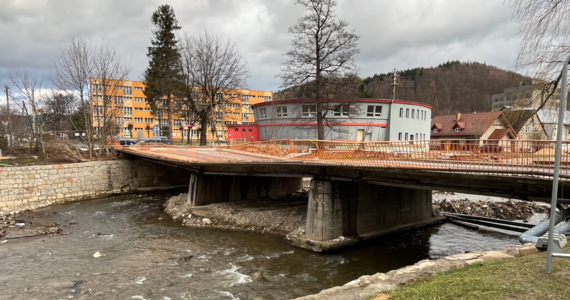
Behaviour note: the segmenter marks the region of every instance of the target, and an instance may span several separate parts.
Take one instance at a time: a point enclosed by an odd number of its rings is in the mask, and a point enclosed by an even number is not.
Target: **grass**
[[[553,258],[551,274],[545,274],[546,251],[541,253],[513,259],[501,260],[470,265],[466,267],[455,269],[430,277],[422,279],[408,285],[403,286],[398,289],[384,293],[392,300],[411,299],[471,299],[476,300],[499,299],[570,299],[570,259],[558,258]],[[570,246],[565,248],[565,252],[570,252]],[[371,296],[366,299],[374,299],[378,296]]]

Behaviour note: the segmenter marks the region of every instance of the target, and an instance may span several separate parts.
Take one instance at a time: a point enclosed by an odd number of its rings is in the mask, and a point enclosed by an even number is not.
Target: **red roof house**
[[[495,111],[489,112],[465,114],[448,115],[442,116],[437,116],[432,119],[431,130],[431,139],[469,139],[492,140],[515,139],[517,135],[509,123],[507,119],[501,111]]]

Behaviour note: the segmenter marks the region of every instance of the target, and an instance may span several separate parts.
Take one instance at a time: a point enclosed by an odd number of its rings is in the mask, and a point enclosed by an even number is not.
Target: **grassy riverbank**
[[[413,283],[383,294],[366,298],[367,299],[388,299],[392,300],[407,299],[472,299],[476,300],[489,299],[570,299],[570,282],[567,278],[570,274],[570,259],[553,258],[552,270],[551,274],[545,274],[546,251],[540,253],[517,258],[478,263],[461,268],[454,269],[437,275],[419,280]],[[570,244],[565,248],[565,252],[570,252]]]

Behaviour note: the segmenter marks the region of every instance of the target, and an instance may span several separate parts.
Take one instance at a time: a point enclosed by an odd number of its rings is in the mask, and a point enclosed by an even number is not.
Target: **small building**
[[[501,110],[496,112],[486,112],[480,113],[462,114],[439,116],[433,118],[431,128],[431,139],[466,140],[479,140],[481,141],[490,140],[494,141],[516,139],[516,133]]]
[[[259,128],[257,124],[251,123],[245,124],[230,124],[226,125],[228,129],[228,134],[227,136],[228,142],[236,141],[251,142],[259,141]]]
[[[558,114],[559,116],[558,110],[539,110],[537,113],[538,118],[543,127],[546,134],[548,140],[556,140],[557,138]],[[563,120],[564,127],[564,134],[562,138],[564,140],[570,139],[570,111],[564,111],[564,122]]]
[[[558,105],[560,97],[560,86],[557,87],[552,96],[546,101],[548,95],[550,92],[547,87],[548,83],[541,80],[530,80],[526,81],[521,81],[519,86],[507,88],[500,94],[496,94],[492,96],[492,111],[498,111],[505,106],[510,106],[519,109],[527,108],[538,109],[541,105],[542,102],[547,101],[546,102],[543,107],[547,109],[555,109]]]
[[[324,126],[325,140],[350,141],[384,141],[407,140],[428,140],[432,107],[428,104],[400,100],[372,99],[345,100],[341,99],[325,100],[323,105],[327,111],[327,122]],[[317,139],[317,106],[311,100],[280,100],[252,105],[256,122],[259,127],[259,134],[260,140],[282,139]]]

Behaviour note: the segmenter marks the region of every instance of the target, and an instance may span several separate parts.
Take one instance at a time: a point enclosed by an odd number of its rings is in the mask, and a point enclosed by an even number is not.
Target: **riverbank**
[[[396,300],[411,299],[462,299],[469,300],[492,299],[567,299],[570,292],[570,286],[567,281],[567,276],[570,272],[570,259],[554,258],[552,264],[552,270],[550,274],[545,274],[546,252],[541,252],[514,259],[508,259],[471,264],[462,268],[454,268],[448,271],[410,283],[399,288],[386,293],[364,298],[368,299]],[[570,247],[564,247],[565,252],[570,252]]]
[[[276,234],[276,235],[285,236],[291,232],[295,232],[304,230],[306,219],[307,204],[306,193],[300,193],[291,197],[275,198],[262,198],[257,200],[217,203],[199,207],[192,207],[187,203],[187,194],[180,194],[169,199],[164,205],[164,211],[175,220],[181,220],[183,225],[193,227],[205,227]]]
[[[426,287],[426,291],[415,291],[422,283],[432,281],[442,274],[456,273],[463,268],[468,272],[474,269],[477,273],[476,266],[495,261],[504,261],[531,255],[535,256],[538,251],[532,243],[519,246],[492,251],[485,251],[471,252],[449,256],[436,260],[423,260],[413,265],[394,270],[386,273],[379,273],[369,276],[363,276],[342,286],[324,290],[317,294],[298,298],[295,300],[353,300],[370,299],[385,300],[394,295],[394,299],[461,299],[463,289],[459,288],[454,284],[455,279],[447,277],[448,281],[439,282],[440,287],[452,292],[448,295],[440,293],[439,287]],[[474,291],[478,298],[468,298],[472,299],[491,299],[484,294],[488,287],[480,286],[478,282],[472,282],[469,290]],[[504,274],[503,281],[511,277],[513,271],[520,272],[518,268],[501,269]],[[473,274],[474,281],[485,276],[480,273]],[[531,297],[526,299],[537,299],[541,297]],[[469,266],[475,266],[475,268],[464,268]],[[476,294],[479,289],[482,293]],[[519,263],[525,264],[526,260]]]

